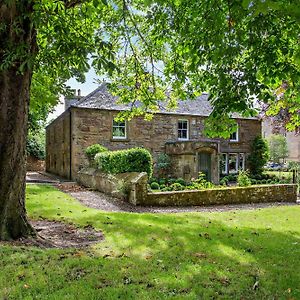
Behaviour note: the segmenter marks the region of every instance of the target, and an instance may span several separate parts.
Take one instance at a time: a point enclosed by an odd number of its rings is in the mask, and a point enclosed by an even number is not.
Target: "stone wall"
[[[82,170],[78,173],[77,180],[83,185],[128,201],[134,205],[147,206],[201,206],[229,204],[280,202],[297,202],[297,184],[261,185],[246,187],[231,187],[215,189],[179,191],[151,193],[147,189],[147,183],[148,179],[146,173],[126,173],[114,175],[105,174],[91,168],[87,168]]]
[[[70,179],[71,166],[72,166],[71,160],[71,155],[72,143],[70,134],[70,130],[71,114],[69,109],[51,123],[46,129],[46,171]]]
[[[126,200],[135,205],[138,201],[137,199],[143,195],[147,194],[147,179],[148,181],[147,173],[138,173],[134,172],[128,173],[124,173],[113,175],[103,173],[98,170],[91,168],[85,168],[78,172],[77,181],[82,185],[113,196],[119,198]]]
[[[171,114],[156,114],[151,121],[146,121],[142,118],[135,118],[128,122],[127,131],[127,139],[118,140],[112,139],[112,127],[113,119],[118,113],[118,111],[76,108],[72,108],[72,178],[75,179],[78,171],[87,165],[87,160],[84,154],[84,150],[89,146],[93,144],[98,143],[106,147],[110,150],[116,150],[137,147],[143,147],[149,150],[152,154],[155,163],[159,154],[165,152],[167,142],[178,142],[177,130],[178,119],[185,119],[189,120],[189,137],[190,141],[205,141],[209,140],[203,135],[205,117],[197,116],[186,116]],[[228,140],[218,139],[219,147],[219,152],[236,152],[249,153],[252,141],[257,135],[261,134],[261,121],[253,119],[237,119],[239,126],[239,142],[229,142]],[[183,175],[187,168],[181,164],[177,164],[175,159],[174,161],[175,177],[187,177]],[[186,157],[192,166],[194,160],[194,167],[196,164],[197,157],[194,152],[190,157]],[[189,177],[197,177],[197,170],[190,174]],[[215,165],[215,170],[219,167]]]
[[[155,163],[159,154],[167,152],[166,145],[174,143],[186,145],[187,149],[191,143],[193,152],[189,150],[179,154],[173,151],[169,151],[173,159],[173,165],[170,175],[174,177],[182,177],[189,180],[198,176],[198,152],[203,151],[212,153],[212,166],[213,182],[218,183],[218,157],[219,153],[246,153],[246,168],[247,166],[247,156],[250,152],[251,143],[256,136],[261,134],[261,121],[254,119],[236,119],[239,126],[239,141],[235,142],[230,142],[229,140],[219,139],[214,140],[208,139],[204,136],[204,123],[205,117],[197,116],[169,114],[156,114],[151,121],[146,121],[142,118],[135,118],[127,123],[127,139],[116,140],[112,138],[112,130],[113,118],[118,115],[118,111],[79,108],[71,107],[49,125],[46,129],[46,171],[52,173],[76,180],[78,171],[87,166],[88,162],[85,156],[85,149],[90,145],[98,143],[106,147],[110,150],[116,150],[137,147],[143,147],[149,150],[153,156]],[[177,131],[178,119],[185,119],[189,121],[189,140],[182,142],[178,141]],[[207,144],[212,144],[209,150]]]
[[[45,171],[45,161],[43,160],[39,160],[38,158],[31,156],[27,156],[26,163],[26,170],[29,171],[34,172]]]
[[[288,184],[280,185],[261,185],[246,187],[236,187],[194,191],[182,191],[151,193],[147,193],[147,195],[142,195],[139,199],[138,204],[142,206],[200,206],[228,204],[256,203],[279,202],[296,202],[297,198],[297,185]]]

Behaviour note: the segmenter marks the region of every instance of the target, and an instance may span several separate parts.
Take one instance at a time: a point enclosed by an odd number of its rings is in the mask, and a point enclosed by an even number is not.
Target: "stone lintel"
[[[165,144],[166,152],[167,154],[172,155],[194,154],[198,152],[201,152],[219,153],[219,141],[215,141],[209,140],[211,141],[202,140],[204,141],[184,141],[168,142]]]

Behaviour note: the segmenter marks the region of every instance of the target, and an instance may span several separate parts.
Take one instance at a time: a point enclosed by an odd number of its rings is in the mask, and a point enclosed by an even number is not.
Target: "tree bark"
[[[11,1],[4,5],[0,0],[0,21],[5,29],[0,32],[0,240],[6,240],[15,239],[33,234],[34,232],[27,219],[25,205],[26,148],[27,123],[29,104],[29,94],[32,72],[29,64],[25,64],[25,67],[20,69],[21,64],[34,57],[36,49],[35,31],[31,20],[32,14],[32,5],[31,1]],[[14,55],[11,61],[6,62],[9,54]]]

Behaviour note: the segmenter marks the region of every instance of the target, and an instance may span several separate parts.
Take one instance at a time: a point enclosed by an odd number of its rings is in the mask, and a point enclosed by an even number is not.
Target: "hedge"
[[[149,151],[145,149],[141,148],[132,148],[130,149],[114,151],[109,151],[96,154],[95,158],[95,162],[98,169],[105,173],[115,174],[129,172],[146,172],[150,178],[152,175],[152,157]]]
[[[96,154],[103,152],[105,152],[109,150],[105,147],[99,144],[94,144],[86,148],[85,153],[85,154],[90,161],[94,160]]]

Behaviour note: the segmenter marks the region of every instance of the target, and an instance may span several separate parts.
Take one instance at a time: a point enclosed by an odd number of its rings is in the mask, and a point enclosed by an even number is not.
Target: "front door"
[[[204,152],[200,152],[199,155],[199,160],[198,158],[199,166],[199,172],[201,172],[205,174],[208,181],[211,181],[211,154],[209,153]]]

